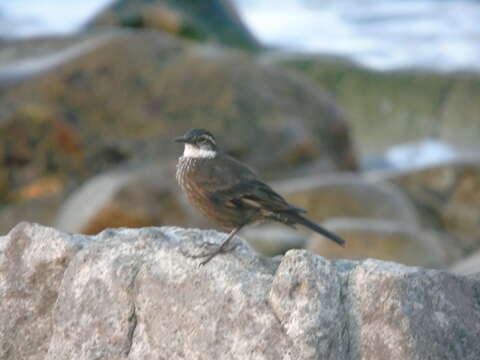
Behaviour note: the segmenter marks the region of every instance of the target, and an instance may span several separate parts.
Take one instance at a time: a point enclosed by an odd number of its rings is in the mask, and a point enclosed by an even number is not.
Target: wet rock
[[[229,0],[204,0],[200,2],[181,0],[119,0],[103,11],[86,27],[93,28],[100,26],[119,26],[137,28],[150,28],[157,29],[186,38],[197,40],[212,40],[226,45],[250,49],[256,49],[260,47],[257,41],[243,23],[233,3]]]
[[[198,268],[198,260],[189,256],[205,252],[211,243],[219,244],[224,235],[213,231],[186,230],[177,228],[153,228],[108,230],[94,237],[80,237],[35,225],[23,224],[0,240],[0,294],[7,294],[7,301],[0,301],[1,350],[3,359],[87,359],[98,358],[121,359],[195,358],[270,359],[440,359],[477,359],[480,355],[480,345],[477,335],[480,331],[480,280],[437,271],[412,268],[381,261],[329,261],[302,250],[291,250],[281,259],[260,259],[236,237],[234,251],[216,256],[208,265]],[[29,330],[24,335],[20,324]]]
[[[312,235],[307,242],[306,248],[328,258],[338,258],[359,259],[372,258],[398,262],[403,264],[410,265],[440,268],[452,263],[462,257],[464,253],[455,241],[443,233],[421,229],[410,224],[404,224],[395,221],[345,218],[329,219],[321,225],[339,235],[346,240],[346,246],[342,248],[317,234]]]
[[[311,162],[322,161],[325,169],[351,169],[356,167],[348,126],[343,115],[326,93],[298,74],[259,63],[249,56],[212,47],[196,46],[156,32],[140,31],[135,32],[117,31],[95,42],[95,47],[84,53],[5,91],[0,102],[0,137],[5,140],[0,143],[0,202],[10,201],[10,193],[28,186],[42,176],[61,174],[65,185],[72,187],[95,174],[128,161],[149,158],[171,158],[178,156],[179,148],[170,142],[172,138],[192,127],[206,127],[216,134],[227,150],[268,176],[288,171]]]
[[[386,180],[395,183],[405,191],[414,202],[422,218],[425,225],[439,229],[448,233],[457,238],[458,243],[467,251],[471,251],[480,247],[480,163],[476,160],[464,159],[445,163],[440,165],[419,168],[401,172],[392,172],[372,174],[371,178],[379,181]]]
[[[389,184],[378,184],[364,179],[360,176],[352,174],[334,174],[330,175],[314,176],[289,180],[272,184],[291,203],[306,210],[308,215],[311,219],[319,222],[334,217],[347,217],[373,219],[393,220],[413,226],[417,226],[417,217],[414,206],[406,196],[393,185]]]

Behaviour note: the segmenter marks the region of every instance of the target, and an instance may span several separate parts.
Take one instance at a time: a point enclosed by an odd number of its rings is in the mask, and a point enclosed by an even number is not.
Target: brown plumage
[[[276,221],[291,226],[301,224],[341,245],[345,244],[344,240],[303,216],[304,210],[287,203],[285,199],[277,193],[269,186],[258,179],[252,170],[243,164],[221,151],[218,147],[212,134],[206,130],[200,129],[192,129],[183,136],[174,140],[185,143],[185,150],[183,156],[179,158],[176,175],[178,182],[192,204],[208,217],[224,229],[231,232],[217,250],[208,255],[201,264],[205,264],[221,251],[230,240],[243,226],[262,221]]]

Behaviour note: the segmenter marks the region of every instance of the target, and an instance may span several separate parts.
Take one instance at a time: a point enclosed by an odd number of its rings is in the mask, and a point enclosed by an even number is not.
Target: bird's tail
[[[289,218],[294,222],[302,225],[322,235],[335,242],[341,246],[345,246],[345,240],[341,238],[333,233],[329,231],[312,221],[307,218],[295,213]]]

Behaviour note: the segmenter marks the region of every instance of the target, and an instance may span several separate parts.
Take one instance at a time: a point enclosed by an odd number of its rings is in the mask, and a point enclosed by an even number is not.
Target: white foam
[[[440,164],[454,159],[458,154],[456,150],[450,145],[440,140],[429,138],[427,138],[420,141],[407,143],[394,146],[389,149],[386,154],[387,161],[396,169],[406,169]]]
[[[480,28],[477,23],[480,16],[480,2],[471,0],[446,0],[442,1],[430,0],[364,0],[360,2],[355,0],[316,1],[300,0],[284,0],[276,1],[274,7],[271,0],[246,1],[236,0],[245,20],[256,36],[263,42],[270,45],[301,52],[313,52],[347,56],[359,63],[374,69],[387,70],[396,68],[415,67],[443,70],[470,69],[480,70],[480,48],[478,44],[480,40]]]

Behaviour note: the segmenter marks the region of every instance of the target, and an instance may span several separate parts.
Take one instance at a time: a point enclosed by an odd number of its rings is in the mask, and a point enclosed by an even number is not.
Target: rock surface
[[[436,268],[442,268],[461,258],[464,254],[460,246],[451,238],[443,233],[423,229],[407,224],[395,221],[347,218],[333,218],[326,221],[321,224],[346,240],[345,249],[314,233],[308,240],[306,248],[328,258],[338,258],[359,259],[372,258],[398,262],[406,265]]]
[[[22,223],[17,226],[5,237],[0,237],[0,306],[1,312],[0,319],[0,359],[44,359],[48,350],[53,328],[52,317],[65,271],[75,254],[82,248],[85,238],[79,235],[67,235],[50,228],[26,223]]]
[[[198,267],[199,260],[188,257],[206,252],[208,243],[219,243],[224,236],[214,231],[183,230],[175,227],[107,230],[94,237],[69,234],[33,224],[21,223],[0,241],[0,359],[13,359],[168,359],[298,359],[373,360],[478,359],[480,355],[480,280],[437,271],[406,267],[392,263],[370,260],[359,262],[341,260],[329,261],[303,250],[290,250],[283,258],[265,259],[257,256],[236,237],[233,252],[219,255],[204,267]]]

